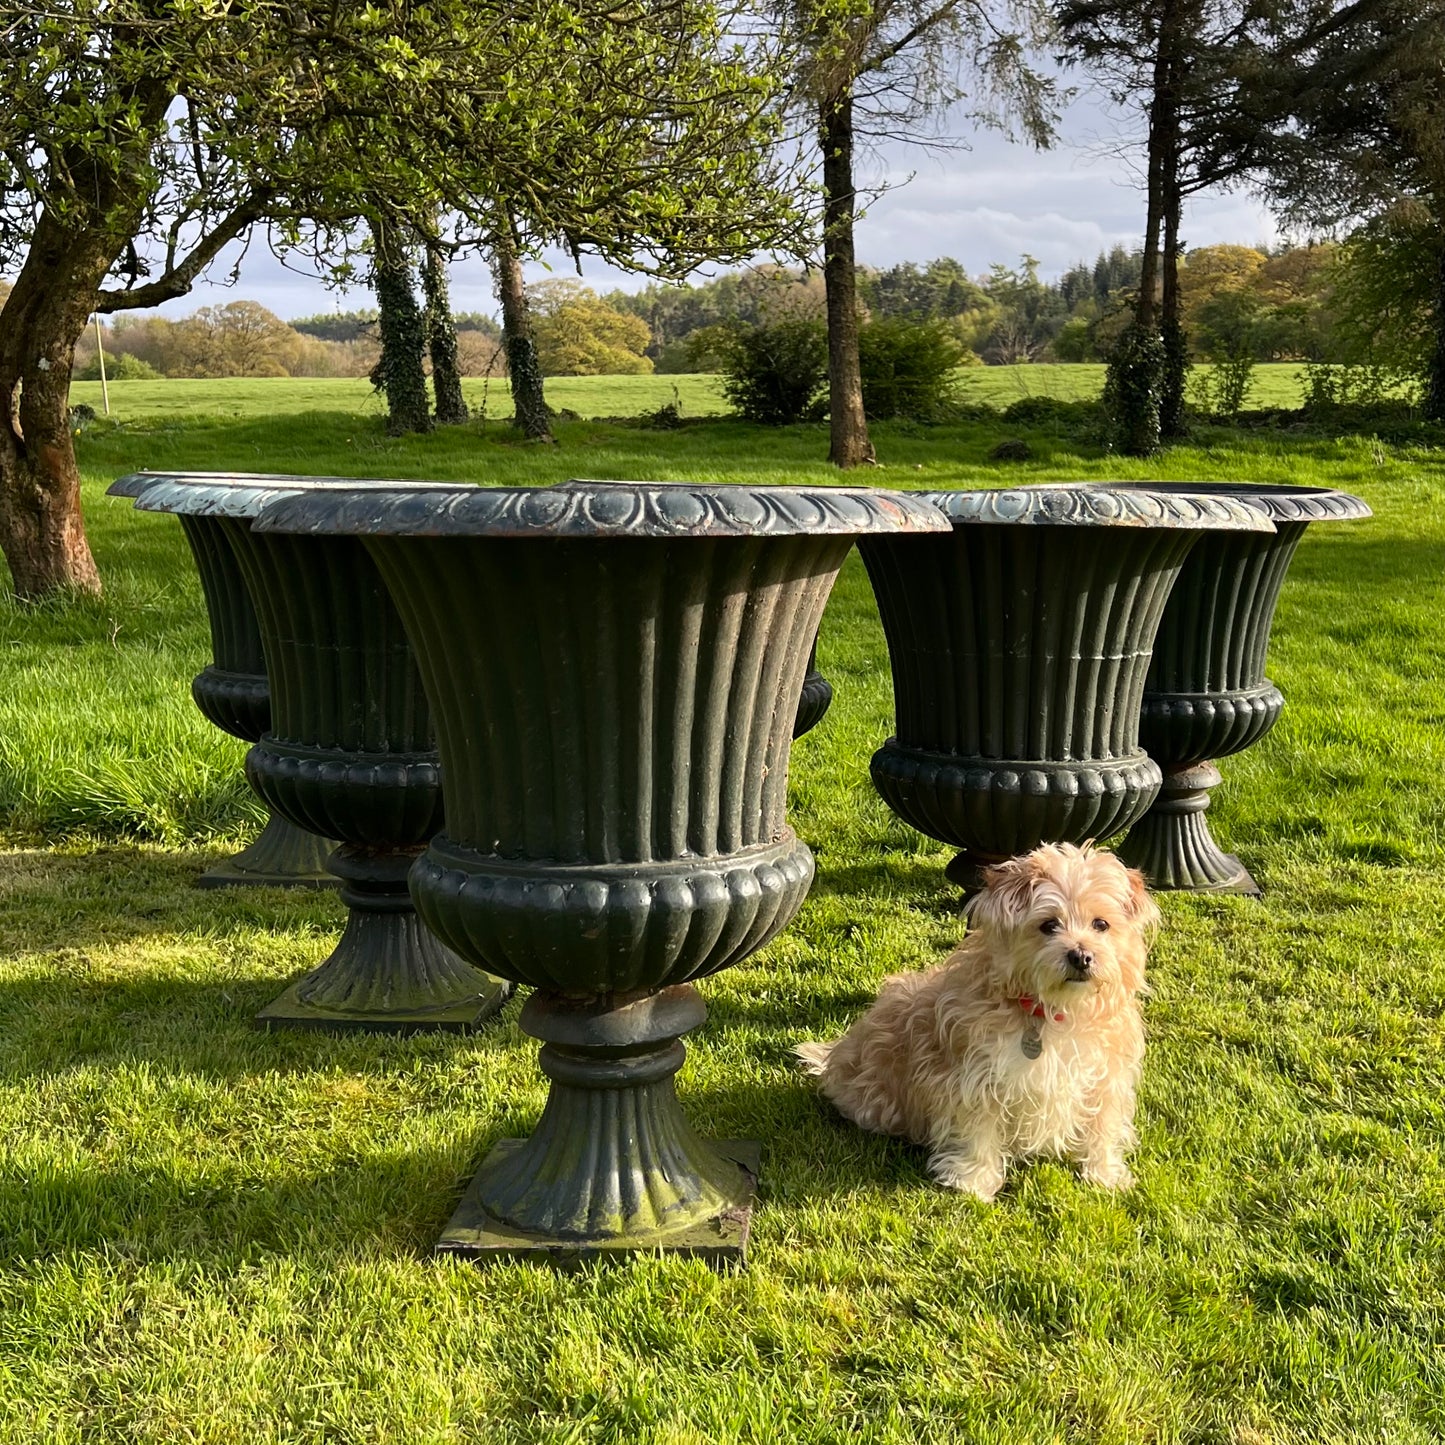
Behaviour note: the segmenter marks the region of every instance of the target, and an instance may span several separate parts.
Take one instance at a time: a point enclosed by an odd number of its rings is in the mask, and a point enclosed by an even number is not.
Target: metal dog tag
[[[1042,1054],[1042,1045],[1041,1030],[1037,1024],[1031,1024],[1026,1030],[1021,1039],[1021,1051],[1027,1059],[1037,1059]]]

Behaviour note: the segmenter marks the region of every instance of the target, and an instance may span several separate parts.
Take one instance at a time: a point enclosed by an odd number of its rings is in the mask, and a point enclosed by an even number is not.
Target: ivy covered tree
[[[427,234],[422,237],[423,258],[421,271],[426,342],[431,366],[436,422],[441,425],[461,425],[469,419],[469,413],[462,389],[456,325],[451,308],[446,249],[435,235]]]
[[[423,361],[427,341],[425,320],[416,300],[411,249],[401,226],[375,216],[368,221],[372,240],[371,277],[378,303],[381,355],[372,374],[373,384],[387,400],[387,433],[396,436],[430,431],[432,422]]]
[[[373,0],[363,7],[297,0],[283,6],[238,4],[235,0],[61,0],[45,6],[0,0],[0,68],[7,92],[0,110],[0,267],[16,275],[0,329],[0,542],[17,596],[101,586],[85,536],[67,403],[74,346],[90,315],[151,306],[184,294],[227,244],[267,220],[283,244],[298,240],[307,218],[320,216],[333,237],[377,197],[399,214],[441,208],[478,238],[492,236],[500,203],[511,206],[525,248],[558,243],[624,263],[678,269],[704,257],[732,261],[780,238],[794,222],[791,185],[771,153],[779,65],[764,45],[738,46],[735,19],[710,0],[641,0],[621,10],[606,0]]]

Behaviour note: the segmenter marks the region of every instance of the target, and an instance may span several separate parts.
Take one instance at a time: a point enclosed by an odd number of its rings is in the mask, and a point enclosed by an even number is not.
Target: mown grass
[[[207,647],[198,594],[175,523],[100,497],[107,479],[136,465],[213,466],[544,481],[575,474],[828,481],[820,429],[768,433],[724,421],[667,433],[566,423],[559,450],[530,449],[485,426],[389,443],[374,418],[312,414],[100,427],[81,438],[92,537],[110,590],[99,604],[0,611],[0,909],[0,1442],[923,1441],[1431,1441],[1445,1433],[1445,1166],[1445,950],[1440,919],[1445,699],[1445,477],[1438,454],[1377,443],[1210,433],[1151,467],[1126,467],[1057,432],[1028,432],[1036,459],[1004,467],[986,459],[1003,426],[879,429],[880,484],[928,486],[1109,475],[1334,481],[1368,498],[1375,521],[1310,532],[1285,587],[1270,665],[1290,704],[1270,739],[1224,767],[1215,825],[1269,890],[1264,901],[1168,897],[1153,970],[1136,1192],[1108,1198],[1051,1163],[1020,1171],[991,1209],[934,1189],[910,1147],[856,1133],[822,1109],[789,1064],[790,1044],[843,1027],[887,972],[930,962],[961,930],[942,848],[896,821],[873,795],[866,768],[891,719],[885,653],[865,576],[851,561],[830,604],[819,652],[838,694],[827,720],[794,750],[792,821],[818,854],[818,881],[796,922],[767,951],[704,985],[712,1017],[694,1038],[680,1092],[705,1131],[767,1141],[749,1273],[726,1278],[678,1261],[642,1260],[565,1277],[516,1266],[480,1272],[426,1254],[476,1162],[497,1137],[531,1129],[544,1093],[516,1015],[474,1040],[293,1037],[252,1033],[251,1014],[328,947],[341,912],[332,897],[195,893],[194,873],[252,819],[236,771],[241,749],[203,724],[186,691]]]
[[[208,380],[179,379],[110,382],[112,414],[118,421],[172,417],[183,424],[199,415],[233,418],[320,410],[375,418],[384,415],[384,404],[365,378],[233,378]],[[557,409],[574,411],[584,418],[629,417],[673,403],[687,419],[727,413],[719,376],[708,374],[655,375],[554,378],[545,383],[549,403]],[[960,399],[1002,408],[1028,395],[1087,400],[1100,394],[1104,379],[1104,365],[1035,364],[969,368],[958,372]],[[1295,407],[1301,404],[1300,366],[1284,363],[1256,367],[1247,404],[1254,407]],[[466,378],[462,388],[475,415],[491,420],[509,420],[514,413],[506,380]],[[75,383],[72,400],[102,409],[102,392],[99,382]]]

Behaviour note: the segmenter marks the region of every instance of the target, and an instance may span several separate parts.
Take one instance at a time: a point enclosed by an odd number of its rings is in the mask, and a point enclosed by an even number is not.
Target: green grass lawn
[[[187,690],[208,649],[200,596],[176,523],[102,497],[109,478],[143,464],[545,482],[572,475],[828,481],[823,428],[766,431],[723,420],[667,433],[586,421],[562,424],[558,449],[531,448],[490,424],[390,442],[377,416],[308,402],[299,417],[253,383],[243,415],[190,416],[161,408],[86,432],[80,443],[90,532],[109,591],[99,602],[0,611],[0,1442],[682,1442],[1435,1441],[1445,1435],[1445,933],[1439,899],[1445,840],[1445,471],[1438,453],[1379,443],[1212,431],[1151,465],[1123,464],[1059,433],[1029,432],[1033,462],[989,463],[1004,425],[878,428],[879,485],[930,486],[1109,476],[1331,481],[1367,498],[1373,522],[1312,530],[1296,558],[1276,622],[1270,672],[1290,700],[1281,724],[1255,751],[1225,763],[1214,826],[1268,890],[1264,901],[1164,897],[1166,928],[1154,953],[1135,1192],[1110,1198],[1053,1163],[1020,1170],[992,1208],[938,1190],[915,1148],[853,1131],[822,1108],[788,1061],[793,1042],[838,1031],[865,1006],[885,973],[933,962],[961,932],[944,848],[896,821],[871,791],[866,762],[890,729],[891,697],[881,633],[863,569],[850,559],[826,615],[819,658],[838,691],[832,712],[793,752],[792,822],[818,855],[818,882],[796,921],[770,948],[702,985],[712,1016],[692,1038],[679,1094],[707,1133],[766,1141],[749,1273],[721,1278],[699,1264],[645,1259],[565,1277],[519,1265],[481,1271],[427,1254],[476,1164],[496,1138],[532,1129],[545,1089],[512,1005],[500,1025],[470,1040],[258,1035],[249,1016],[329,950],[342,910],[334,897],[194,892],[195,873],[255,823],[234,744],[202,721]]]
[[[117,422],[171,418],[183,423],[198,415],[232,418],[307,412],[330,412],[375,419],[385,416],[385,403],[365,378],[223,378],[114,381],[109,384],[112,415]],[[585,416],[631,416],[674,402],[684,416],[718,415],[728,410],[715,375],[694,374],[551,378],[545,384],[549,405]],[[494,420],[510,419],[514,411],[506,379],[464,378],[462,390],[474,415]],[[75,382],[71,400],[102,410],[102,389],[99,382]]]
[[[117,422],[170,418],[185,422],[198,415],[234,418],[321,411],[376,418],[384,415],[384,404],[364,378],[249,378],[245,379],[121,381],[110,383],[112,413]],[[719,415],[729,411],[717,376],[705,374],[551,378],[545,385],[549,404],[588,417],[631,416],[675,402],[684,418]],[[1023,397],[1041,395],[1071,399],[1096,397],[1103,387],[1104,365],[1039,364],[997,367],[974,367],[959,372],[961,398],[1002,408]],[[1300,368],[1292,364],[1267,364],[1256,367],[1248,406],[1300,406]],[[490,420],[507,420],[513,412],[506,380],[467,378],[463,384],[469,407]],[[76,382],[72,399],[102,409],[102,394],[99,382]]]
[[[1020,399],[1039,395],[1069,400],[1097,397],[1103,389],[1106,367],[1102,364],[1030,364],[1026,365],[973,367],[960,372],[960,394],[965,400],[1003,408]],[[1254,370],[1245,403],[1246,408],[1297,407],[1302,404],[1302,368],[1294,363],[1260,364]],[[1207,364],[1194,367],[1196,377],[1213,370]]]

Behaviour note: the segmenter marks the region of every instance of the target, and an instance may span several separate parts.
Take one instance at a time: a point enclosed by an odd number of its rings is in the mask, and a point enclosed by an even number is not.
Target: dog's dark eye
[[[1102,932],[1108,931],[1110,927],[1108,920],[1101,918],[1095,918],[1092,923],[1092,927],[1097,931]]]
[[[1039,928],[1041,932],[1047,935],[1051,935],[1058,932],[1062,926],[1059,920],[1050,918],[1040,923]]]

